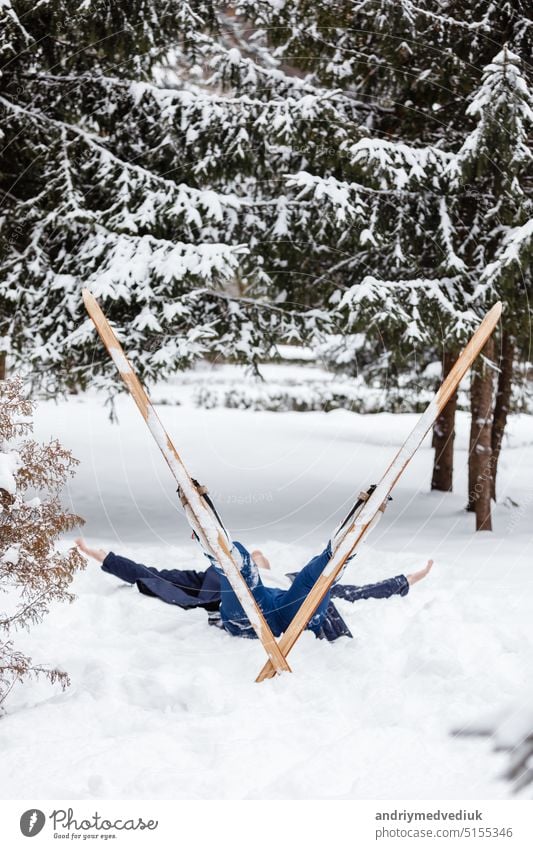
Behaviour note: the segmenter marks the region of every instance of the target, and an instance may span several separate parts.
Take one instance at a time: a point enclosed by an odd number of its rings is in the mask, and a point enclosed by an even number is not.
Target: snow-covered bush
[[[304,384],[266,384],[256,383],[248,385],[236,382],[223,385],[205,385],[198,388],[193,396],[197,406],[209,409],[224,407],[235,409],[265,410],[274,412],[293,411],[299,412],[318,411],[327,412],[334,409],[343,408],[358,412],[368,411],[368,393],[362,394],[359,387],[351,387],[348,383],[331,386],[321,382],[312,382]],[[373,399],[379,406],[383,403],[382,392],[378,391],[379,399]]]
[[[33,663],[31,658],[16,650],[11,637],[13,631],[40,622],[52,601],[72,601],[74,597],[68,589],[76,570],[84,566],[84,560],[75,548],[63,553],[56,549],[56,541],[61,534],[84,521],[79,517],[65,510],[58,495],[68,476],[73,475],[78,461],[57,441],[41,444],[31,439],[33,402],[24,398],[21,379],[16,378],[0,382],[0,590],[4,604],[0,610],[0,707],[15,683],[29,674],[44,674],[52,683],[58,681],[64,688],[70,682],[65,671]]]
[[[222,407],[260,411],[282,412],[286,411],[303,412],[317,411],[328,412],[337,409],[345,409],[355,413],[400,412],[421,412],[430,399],[433,391],[428,383],[421,389],[420,381],[390,388],[384,385],[370,386],[361,379],[348,380],[336,378],[332,375],[330,380],[278,380],[274,382],[232,380],[199,382],[193,394],[193,400],[196,405],[208,409]]]

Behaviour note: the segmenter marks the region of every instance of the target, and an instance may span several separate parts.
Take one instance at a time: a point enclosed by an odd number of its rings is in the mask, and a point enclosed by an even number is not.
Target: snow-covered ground
[[[533,418],[513,417],[502,456],[494,533],[473,534],[473,517],[464,513],[468,416],[459,414],[455,494],[429,493],[432,454],[428,439],[400,481],[387,513],[342,580],[359,584],[421,567],[429,556],[437,561],[432,575],[405,598],[338,604],[356,638],[331,645],[306,633],[289,657],[294,673],[259,685],[253,681],[265,658],[258,642],[235,639],[207,625],[204,611],[185,612],[147,597],[103,573],[93,561],[74,581],[75,603],[56,607],[41,625],[17,637],[18,645],[37,661],[60,665],[71,673],[72,685],[64,694],[43,682],[28,682],[12,693],[0,724],[1,798],[356,798],[502,798],[509,790],[498,777],[505,756],[493,754],[490,741],[454,738],[450,733],[513,701],[520,705],[533,663],[533,574],[530,555],[533,542]],[[266,552],[274,565],[271,581],[283,586],[285,572],[296,569],[321,547],[353,496],[378,478],[417,417],[413,415],[358,415],[345,411],[300,414],[196,409],[179,387],[158,411],[192,473],[208,486],[234,536]],[[58,435],[82,462],[67,495],[73,509],[88,520],[83,533],[89,540],[154,566],[203,567],[203,557],[190,540],[170,475],[129,397],[118,400],[119,424],[111,424],[101,397],[90,395],[38,406],[36,435]],[[520,506],[505,506],[508,496]]]

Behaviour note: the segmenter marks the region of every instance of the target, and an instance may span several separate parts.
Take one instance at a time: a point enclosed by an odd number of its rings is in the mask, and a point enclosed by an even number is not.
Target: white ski
[[[166,461],[179,487],[181,495],[186,504],[185,513],[193,530],[197,533],[205,550],[213,556],[220,565],[267,654],[273,669],[278,672],[291,670],[251,592],[243,578],[228,534],[203,499],[160,421],[154,408],[125,354],[116,336],[93,295],[84,288],[83,298],[86,309],[123,380],[148,426]]]
[[[283,655],[287,656],[323,599],[341,572],[345,563],[369,531],[375,526],[381,515],[391,491],[428,432],[460,382],[479,354],[498,323],[503,305],[499,302],[488,312],[462,352],[448,375],[368,499],[356,512],[348,527],[337,532],[340,538],[334,548],[333,555],[279,642]],[[277,673],[271,663],[267,662],[256,680],[261,681]]]

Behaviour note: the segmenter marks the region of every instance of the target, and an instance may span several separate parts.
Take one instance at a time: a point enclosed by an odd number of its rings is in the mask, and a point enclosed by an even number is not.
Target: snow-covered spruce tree
[[[369,259],[387,281],[396,275],[402,238],[411,252],[410,260],[416,263],[422,228],[419,223],[421,202],[414,183],[427,180],[434,192],[439,188],[435,177],[444,160],[438,150],[427,158],[427,170],[411,167],[418,154],[403,146],[409,161],[393,155],[394,145],[365,157],[369,139],[369,104],[338,87],[332,88],[327,75],[309,74],[281,54],[278,59],[265,33],[250,26],[250,21],[228,13],[220,16],[220,39],[202,47],[210,86],[223,86],[227,91],[226,104],[235,105],[241,117],[241,132],[223,136],[234,165],[232,182],[228,182],[228,170],[216,168],[224,153],[212,138],[200,157],[198,167],[220,189],[229,187],[240,197],[242,214],[237,217],[238,240],[250,246],[252,264],[243,282],[245,291],[255,298],[267,298],[285,312],[291,306],[317,307],[330,312],[350,282],[369,269]],[[355,370],[361,363],[372,375],[388,373],[397,379],[400,363],[413,349],[411,334],[404,335],[403,310],[394,321],[383,311],[368,328],[368,312],[358,317],[367,342],[362,347],[357,329],[348,335],[343,314],[333,309],[333,318],[340,326],[330,345],[320,345],[320,352],[328,351],[342,368]],[[414,210],[411,223],[416,222],[416,232],[389,219],[407,191],[399,193],[406,179],[405,167],[412,173]],[[384,155],[395,197],[374,178],[377,159]],[[351,199],[344,175],[359,183],[360,195]],[[350,344],[358,350],[357,367],[346,354]],[[350,162],[352,147],[360,140],[356,154],[362,161]],[[408,323],[414,334],[420,336],[415,320]],[[256,10],[259,16],[267,4],[259,3]],[[243,10],[253,17],[255,7]],[[375,104],[378,113],[390,112]],[[376,235],[383,240],[378,249]],[[396,266],[391,270],[391,253]]]
[[[33,663],[31,658],[16,649],[12,638],[15,631],[40,622],[53,601],[73,601],[69,586],[77,569],[83,568],[85,562],[75,547],[64,553],[56,550],[56,541],[61,534],[81,524],[83,520],[65,510],[59,501],[59,493],[67,478],[73,474],[78,461],[56,441],[41,445],[28,436],[32,429],[33,403],[25,399],[20,377],[0,382],[0,591],[6,610],[0,610],[0,707],[16,682],[31,674],[46,676],[52,683],[58,681],[64,688],[68,683],[68,675],[64,670]]]
[[[473,403],[469,466],[469,509],[476,511],[478,526],[486,526],[486,504],[495,494],[497,464],[510,403],[513,377],[513,359],[517,350],[525,357],[528,351],[531,315],[530,307],[532,290],[530,261],[533,247],[533,201],[531,196],[532,156],[528,141],[528,132],[533,122],[533,93],[522,71],[520,58],[505,46],[484,69],[481,86],[472,95],[466,113],[476,122],[448,168],[449,188],[448,205],[458,254],[465,259],[471,274],[478,281],[473,296],[485,302],[499,298],[505,302],[501,338],[494,357],[499,369],[495,409],[487,407],[481,415],[478,410],[480,398],[491,396],[494,373],[482,360],[474,367],[478,370],[472,382]]]
[[[359,81],[360,69],[345,67],[341,82],[329,72],[336,41],[352,27],[352,10],[359,4],[303,3],[270,4],[266,2],[237,4],[245,19],[233,18],[226,26],[227,41],[234,44],[225,57],[218,57],[216,80],[231,86],[242,101],[247,96],[263,103],[264,118],[258,135],[257,126],[250,126],[242,143],[251,152],[267,147],[269,154],[267,168],[260,169],[259,180],[254,180],[255,161],[251,161],[252,169],[245,170],[252,197],[262,196],[263,203],[245,223],[244,235],[264,258],[261,279],[275,298],[331,307],[330,295],[339,295],[339,287],[370,268],[368,256],[372,256],[375,270],[383,260],[387,278],[391,267],[389,245],[378,252],[374,235],[388,229],[394,248],[398,234],[397,222],[387,225],[396,201],[388,201],[378,179],[371,182],[375,163],[366,158],[370,127],[389,120],[391,108],[358,97],[352,89]],[[359,192],[348,197],[350,187],[343,182],[343,176],[353,182],[360,176]],[[284,100],[284,113],[275,112],[269,122],[273,104]],[[330,26],[333,30],[323,40],[316,29]],[[405,163],[389,160],[389,165],[399,171]],[[378,155],[388,157],[388,149]]]
[[[434,4],[409,0],[356,2],[289,0],[283,3],[239,1],[237,8],[246,18],[237,33],[246,33],[252,56],[232,56],[231,80],[239,89],[257,92],[265,83],[266,70],[258,74],[256,65],[265,55],[285,72],[283,84],[296,78],[301,96],[311,103],[328,92],[334,105],[325,136],[316,136],[315,128],[300,138],[303,168],[316,179],[317,202],[298,207],[296,182],[286,196],[284,237],[300,246],[298,261],[307,277],[307,288],[326,299],[337,284],[340,288],[368,273],[388,280],[405,276],[420,278],[433,271],[436,253],[444,266],[447,252],[444,236],[447,222],[430,193],[441,190],[433,170],[440,151],[455,151],[465,138],[464,102],[480,79],[480,71],[493,57],[496,45],[510,41],[526,55],[528,40],[527,4],[521,2],[498,5],[485,0],[476,5],[474,20],[470,3],[451,1],[435,12]],[[350,198],[361,216],[358,228],[352,211],[351,232],[347,232],[346,215],[324,223],[323,209],[338,180],[352,183],[360,179]],[[418,195],[410,210],[408,191],[413,187]],[[288,122],[296,123],[296,115],[288,104]],[[270,265],[277,259],[277,244],[273,244]],[[457,271],[455,255],[449,256],[453,273]],[[346,199],[348,187],[341,185],[338,193]],[[428,145],[437,150],[428,161]],[[432,165],[432,172],[424,174],[426,164]],[[270,92],[276,85],[274,77],[268,86]],[[380,174],[370,183],[375,170]]]
[[[191,5],[145,2],[106,4],[96,0],[84,4],[47,0],[39,5],[17,2],[2,5],[2,125],[4,152],[0,165],[3,208],[1,285],[2,333],[10,338],[12,356],[37,371],[40,384],[55,376],[81,382],[99,351],[92,343],[88,322],[78,331],[83,315],[80,291],[83,282],[104,299],[120,332],[126,324],[128,348],[136,363],[151,375],[184,352],[194,352],[212,332],[197,305],[194,329],[191,304],[178,304],[178,297],[200,283],[229,273],[236,263],[235,250],[219,242],[217,229],[232,211],[232,202],[184,183],[179,162],[170,175],[145,166],[142,155],[150,148],[149,125],[157,119],[168,126],[163,103],[149,115],[132,109],[140,94],[133,89],[173,37],[193,40],[198,21]],[[181,330],[180,339],[164,339],[171,323]]]
[[[281,4],[265,0],[240,0],[234,6],[254,25],[253,44],[257,57],[266,38],[269,45],[268,57],[288,69],[297,70],[308,82],[345,94],[366,118],[365,124],[369,130],[420,142],[434,142],[438,139],[459,140],[463,133],[462,107],[481,71],[504,43],[511,43],[519,56],[528,57],[532,26],[528,3],[523,0],[495,4],[489,0],[480,0],[474,6],[464,0],[451,0],[438,6],[426,0],[300,0],[285,0]]]
[[[289,74],[297,65],[307,87],[323,91],[335,86],[335,105],[350,102],[355,119],[351,126],[346,119],[330,128],[331,145],[325,155],[302,139],[302,149],[309,165],[289,180],[281,241],[269,246],[270,276],[280,292],[292,266],[291,287],[301,278],[318,304],[340,299],[340,315],[355,333],[360,329],[368,339],[374,328],[384,337],[389,354],[383,364],[397,368],[417,348],[433,357],[442,351],[445,370],[474,323],[496,297],[503,297],[510,308],[516,293],[515,280],[506,292],[499,286],[478,287],[480,277],[505,245],[503,230],[495,242],[493,222],[475,211],[499,207],[498,188],[465,175],[461,186],[453,178],[473,137],[475,106],[465,114],[465,98],[470,98],[480,79],[480,70],[493,58],[495,46],[510,41],[516,51],[526,54],[530,28],[524,3],[496,5],[486,2],[477,5],[474,21],[467,3],[451,3],[437,13],[431,4],[405,2],[333,3],[326,0],[314,4],[288,1],[282,4],[241,2],[238,7],[259,27],[251,40],[259,56],[270,39],[276,60]],[[432,480],[435,488],[451,488],[453,432],[453,403],[436,427],[436,461]],[[250,58],[233,61],[245,78]],[[484,251],[469,250],[474,238],[486,245]],[[281,243],[291,241],[290,254]],[[298,269],[292,267],[299,250]],[[469,245],[463,235],[466,231],[471,236]]]
[[[0,159],[0,336],[8,339],[12,362],[31,370],[41,389],[84,382],[107,369],[107,361],[83,312],[80,289],[85,284],[101,299],[136,366],[145,377],[164,376],[207,350],[233,353],[251,360],[281,333],[297,333],[298,315],[230,296],[240,294],[233,282],[242,252],[235,229],[238,215],[247,215],[246,202],[227,186],[239,169],[239,143],[247,121],[269,121],[261,102],[246,106],[223,95],[207,94],[193,85],[195,62],[216,61],[217,5],[204,0],[165,2],[140,0],[109,4],[94,0],[82,4],[53,0],[35,4],[10,0],[0,6],[1,114],[2,152]],[[171,46],[189,72],[179,89],[168,90],[153,84],[154,69],[160,69]],[[279,101],[275,108],[283,114],[285,107]]]
[[[476,512],[476,528],[485,530],[491,528],[490,503],[511,391],[513,350],[515,345],[527,351],[530,318],[531,282],[529,261],[532,246],[531,155],[526,139],[533,115],[531,90],[520,69],[520,58],[505,46],[484,70],[480,88],[472,92],[464,121],[473,120],[474,125],[457,152],[440,150],[441,160],[438,172],[438,215],[435,236],[440,235],[446,261],[433,269],[442,273],[440,278],[417,281],[396,280],[389,287],[381,280],[366,277],[343,297],[351,309],[372,298],[379,304],[379,315],[388,312],[397,316],[399,305],[404,305],[404,319],[416,318],[415,328],[422,327],[425,344],[432,346],[427,334],[434,327],[445,300],[450,320],[445,332],[453,340],[460,338],[460,324],[468,324],[468,311],[484,311],[498,298],[505,303],[496,411],[492,407],[494,369],[486,364],[494,349],[488,345],[485,358],[478,361],[472,384],[472,419],[469,462],[469,507]],[[451,484],[450,442],[454,423],[445,413],[444,420],[436,423],[441,436],[448,440],[447,489]],[[432,318],[426,311],[432,292],[439,302],[439,310]],[[445,368],[449,369],[454,356],[449,349],[445,353]],[[437,452],[437,466],[444,458]],[[417,317],[411,312],[413,305],[418,313]]]
[[[247,291],[255,297],[267,296],[279,305],[296,304],[332,309],[331,295],[336,297],[370,268],[388,280],[401,272],[402,257],[420,270],[420,245],[425,237],[419,216],[424,203],[419,184],[425,183],[434,196],[438,189],[437,173],[447,161],[438,149],[416,151],[405,145],[401,150],[368,129],[376,123],[391,121],[391,107],[356,97],[351,89],[358,79],[346,73],[342,88],[333,86],[326,56],[320,38],[314,55],[295,49],[310,30],[297,29],[285,48],[275,47],[261,26],[272,25],[274,42],[278,35],[278,13],[313,17],[314,11],[306,4],[286,3],[282,9],[263,3],[237,5],[246,18],[220,14],[220,40],[202,45],[202,55],[208,67],[208,85],[225,86],[229,93],[225,103],[237,107],[242,120],[239,134],[222,136],[234,164],[232,181],[228,183],[228,170],[218,168],[223,155],[219,134],[214,140],[204,135],[199,144],[209,143],[199,159],[198,168],[221,188],[230,186],[240,198],[242,214],[237,217],[238,238],[251,248],[255,268],[245,281]],[[348,5],[337,18],[337,4],[330,17],[340,31],[351,24]],[[395,214],[404,200],[412,202],[413,210],[401,209],[406,221]],[[321,13],[329,4],[319,2],[316,14],[321,23],[327,19]],[[376,337],[381,340],[385,329],[374,322]],[[360,326],[367,330],[367,316],[361,316]],[[400,331],[399,320],[393,324]],[[416,332],[415,321],[409,325]]]

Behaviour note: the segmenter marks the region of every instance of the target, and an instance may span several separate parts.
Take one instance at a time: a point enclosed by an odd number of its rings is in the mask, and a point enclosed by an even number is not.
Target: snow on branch
[[[461,295],[462,278],[451,277],[435,279],[421,278],[409,280],[386,280],[367,275],[358,283],[352,286],[345,292],[338,305],[337,310],[340,314],[347,314],[349,328],[357,324],[362,307],[364,307],[365,322],[376,326],[392,324],[402,329],[404,338],[416,343],[433,342],[434,324],[428,321],[428,316],[433,308],[437,307],[444,324],[457,336],[469,333],[479,319],[473,304],[468,304],[468,299]]]
[[[0,5],[0,30],[2,33],[0,40],[0,57],[6,61],[10,58],[15,57],[32,43],[33,39],[27,29],[23,25],[10,0],[1,0]]]
[[[244,246],[230,246],[222,244],[204,244],[194,245],[160,239],[147,235],[139,237],[123,233],[117,234],[96,225],[94,233],[88,237],[81,250],[81,263],[88,271],[87,282],[95,295],[130,300],[132,287],[136,288],[136,298],[142,302],[150,297],[154,278],[160,280],[166,284],[192,277],[210,282],[215,276],[229,277],[238,265],[239,257],[246,250]]]
[[[488,172],[499,172],[499,181],[502,185],[510,182],[514,174],[528,165],[532,159],[527,129],[533,122],[533,94],[520,68],[521,59],[505,46],[484,69],[481,86],[474,92],[466,111],[467,115],[476,119],[478,123],[467,136],[455,157],[448,164],[447,175],[453,187],[459,186],[462,176],[474,172],[478,176]]]
[[[423,186],[427,188],[438,189],[440,179],[453,154],[434,146],[418,147],[399,142],[393,142],[383,139],[365,137],[354,143],[344,142],[341,147],[341,153],[347,153],[351,164],[361,169],[371,180],[371,184],[383,190],[403,191],[412,187]]]
[[[501,244],[497,258],[486,266],[482,274],[482,279],[485,284],[495,285],[510,267],[514,266],[521,270],[525,270],[533,251],[533,218],[522,225],[507,230]]]
[[[286,175],[287,185],[290,188],[300,189],[297,196],[298,199],[312,196],[316,202],[324,201],[331,205],[334,210],[335,216],[338,223],[344,223],[349,219],[364,218],[366,210],[366,204],[358,195],[359,186],[330,177],[325,178],[302,171],[295,175]]]
[[[442,238],[446,256],[445,263],[446,268],[450,271],[462,272],[466,270],[466,266],[464,262],[456,253],[453,244],[454,229],[449,215],[446,200],[443,196],[439,203],[439,232]]]

